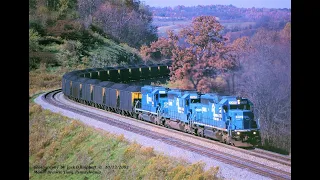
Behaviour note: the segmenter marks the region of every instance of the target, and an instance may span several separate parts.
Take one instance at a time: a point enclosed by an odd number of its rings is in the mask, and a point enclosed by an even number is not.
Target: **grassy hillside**
[[[203,163],[190,164],[184,161],[156,153],[151,147],[143,147],[136,143],[130,143],[122,136],[114,135],[98,129],[94,129],[76,121],[43,109],[38,105],[30,101],[29,110],[29,175],[30,179],[46,179],[50,180],[63,179],[220,179],[216,176],[219,170],[218,166],[205,171]],[[90,171],[76,166],[89,167],[97,166]]]
[[[141,59],[136,50],[125,44],[120,44],[114,41],[109,37],[94,26],[92,26],[88,29],[82,29],[78,30],[74,28],[73,31],[69,31],[58,35],[57,34],[47,33],[46,35],[42,35],[33,29],[29,29],[29,70],[31,71],[39,68],[41,64],[46,64],[47,67],[55,67],[59,66],[73,68],[78,66],[93,67],[111,66],[122,65],[130,63],[136,63],[142,60]]]
[[[93,28],[77,32],[70,32],[65,34],[63,39],[59,36],[42,36],[35,31],[29,29],[29,42],[33,48],[29,49],[29,95],[32,96],[47,89],[55,89],[61,87],[61,79],[64,73],[78,69],[83,69],[93,67],[98,67],[124,65],[130,63],[136,63],[142,61],[136,49],[132,48],[125,44],[120,44],[110,39],[106,35]],[[55,42],[59,39],[60,43]]]

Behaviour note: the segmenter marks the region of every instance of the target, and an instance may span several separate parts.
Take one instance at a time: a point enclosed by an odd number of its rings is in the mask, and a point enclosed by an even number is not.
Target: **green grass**
[[[62,67],[56,67],[46,68],[45,65],[41,65],[40,69],[34,70],[29,72],[29,99],[39,94],[47,91],[56,89],[61,88],[62,77],[64,73],[71,71],[70,69]],[[82,67],[77,68],[82,70]]]
[[[130,143],[122,136],[114,135],[101,130],[89,127],[77,121],[43,109],[32,101],[29,106],[29,175],[30,179],[44,179],[48,180],[67,179],[219,179],[217,175],[219,168],[212,168],[206,171],[204,169],[204,163],[200,163],[190,164],[183,160],[165,156],[156,152],[150,147],[143,147],[136,143]],[[96,171],[102,173],[98,174],[88,172],[83,174],[75,174],[77,169],[66,169],[67,166],[96,166]],[[44,173],[35,173],[35,166],[42,167],[59,167],[54,171],[51,169]],[[111,166],[123,166],[122,170]],[[60,167],[65,165],[65,169]],[[103,167],[98,170],[98,166]],[[48,172],[56,172],[51,174]],[[69,174],[62,174],[64,172]]]

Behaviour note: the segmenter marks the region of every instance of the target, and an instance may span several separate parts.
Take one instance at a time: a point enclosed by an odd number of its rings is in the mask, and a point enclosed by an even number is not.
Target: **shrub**
[[[124,154],[125,158],[128,158],[129,159],[134,157],[136,153],[140,150],[141,146],[141,145],[136,143],[135,141],[134,143],[130,144],[130,147],[129,145],[127,149],[126,149]]]
[[[33,29],[29,29],[29,53],[32,52],[38,51],[40,47],[39,46],[39,42],[38,44],[40,37],[41,37],[37,31]]]
[[[81,59],[80,57],[81,55],[82,43],[79,41],[67,40],[64,44],[60,46],[60,52],[56,54],[57,58],[62,66],[71,67],[73,67],[80,63]]]

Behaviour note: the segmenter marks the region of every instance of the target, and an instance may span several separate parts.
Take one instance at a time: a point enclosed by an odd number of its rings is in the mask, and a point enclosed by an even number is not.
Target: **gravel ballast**
[[[59,101],[71,106],[75,107],[79,109],[87,110],[89,109],[90,111],[100,115],[121,121],[124,123],[130,124],[144,129],[151,130],[158,133],[162,134],[193,143],[225,153],[236,156],[256,162],[271,167],[275,168],[280,169],[287,172],[291,172],[291,167],[272,161],[262,158],[253,156],[249,154],[245,151],[240,152],[236,147],[237,151],[229,148],[223,147],[226,145],[202,138],[196,138],[195,136],[173,130],[172,129],[162,128],[153,124],[141,121],[131,118],[125,118],[121,116],[114,113],[107,112],[93,107],[82,105],[84,104],[76,103],[66,98],[61,92],[56,97]]]
[[[206,169],[213,166],[220,166],[220,175],[227,179],[240,179],[238,180],[247,179],[255,179],[259,180],[270,179],[270,178],[255,174],[247,170],[235,167],[225,163],[189,151],[167,144],[163,142],[152,139],[132,132],[129,132],[117,127],[111,126],[102,122],[62,109],[49,104],[42,100],[43,93],[35,99],[35,102],[40,105],[45,109],[49,109],[53,112],[59,113],[70,118],[76,119],[90,126],[104,130],[119,135],[123,134],[126,139],[132,142],[136,142],[144,146],[149,147],[153,147],[155,151],[170,156],[181,158],[193,163],[201,161],[206,163]],[[90,109],[90,111],[107,117],[116,118],[117,120],[126,121],[126,123],[132,123],[137,126],[150,129],[150,125],[144,123],[132,121],[128,121],[127,119],[122,119],[117,116],[102,110],[96,109],[92,107],[88,107],[83,105],[71,102],[64,97],[62,93],[55,95],[59,101],[65,104],[79,108],[84,109]],[[174,132],[165,132],[165,128],[164,130],[157,128],[152,128],[158,131],[162,131],[167,135]],[[232,150],[224,148],[222,151],[232,151]],[[280,166],[282,164],[277,163],[280,169],[285,168]],[[204,142],[200,145],[208,145],[209,143]],[[216,145],[210,144],[211,148],[220,148],[218,147],[211,147]],[[179,135],[175,134],[174,138],[178,138]],[[182,138],[186,141],[186,136]],[[233,154],[241,152],[233,152]],[[291,171],[291,167],[287,167]]]

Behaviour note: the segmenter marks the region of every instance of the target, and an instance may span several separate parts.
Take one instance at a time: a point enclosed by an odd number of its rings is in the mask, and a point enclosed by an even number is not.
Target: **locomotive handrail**
[[[232,122],[229,121],[228,128],[228,132],[230,137],[232,135],[231,132],[231,128]]]
[[[157,106],[157,113],[159,117],[162,113],[161,114],[162,107],[158,105]]]
[[[189,124],[192,125],[193,123],[193,119],[197,118],[196,117],[196,113],[191,113],[190,111],[191,114]]]
[[[134,107],[134,111],[137,112],[136,108],[137,109],[139,109],[137,106],[139,105],[137,104],[141,102],[138,100],[137,100]]]
[[[187,119],[189,121],[189,124],[191,124],[191,121],[192,121],[192,113],[190,111],[188,111],[187,116],[188,118]],[[190,115],[189,114],[190,114]],[[188,115],[189,115],[189,116]]]

